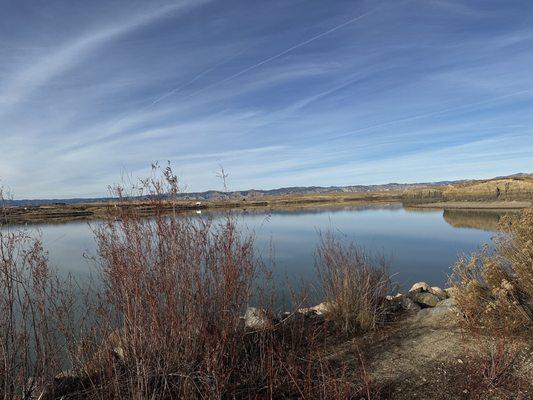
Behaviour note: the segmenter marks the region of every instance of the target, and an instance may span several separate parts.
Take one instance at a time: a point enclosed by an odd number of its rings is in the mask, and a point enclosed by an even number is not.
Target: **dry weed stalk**
[[[384,306],[385,298],[392,291],[390,276],[388,270],[388,264],[383,257],[376,260],[371,257],[361,248],[352,243],[344,244],[331,233],[321,234],[321,241],[317,253],[317,267],[328,307],[329,315],[343,332],[352,334],[364,332],[375,329],[385,321],[386,315]]]

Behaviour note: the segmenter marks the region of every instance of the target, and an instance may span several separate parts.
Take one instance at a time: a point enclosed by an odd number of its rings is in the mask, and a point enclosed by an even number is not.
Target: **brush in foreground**
[[[495,241],[493,251],[486,246],[483,251],[466,258],[462,258],[455,264],[451,280],[452,284],[457,288],[457,305],[464,315],[467,322],[473,326],[485,326],[496,329],[517,330],[526,330],[532,326],[533,320],[533,208],[522,211],[518,216],[508,216],[503,219],[501,225],[503,232]]]
[[[343,244],[331,232],[321,236],[321,241],[317,253],[317,268],[328,307],[328,313],[341,331],[352,334],[364,332],[375,329],[386,321],[386,315],[385,298],[392,290],[387,261],[382,258],[376,260],[354,244]]]

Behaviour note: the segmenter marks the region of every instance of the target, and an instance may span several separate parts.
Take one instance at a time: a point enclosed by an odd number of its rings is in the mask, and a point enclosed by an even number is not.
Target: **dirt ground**
[[[365,356],[365,368],[372,381],[379,390],[372,398],[405,400],[410,399],[441,400],[456,399],[519,399],[533,399],[533,354],[530,340],[522,338],[505,339],[505,351],[500,352],[497,344],[489,337],[475,335],[462,329],[455,308],[443,308],[423,309],[417,313],[412,313],[378,334],[360,341],[351,341],[338,346],[331,355],[343,361],[351,360],[360,367],[361,354]],[[490,348],[496,349],[492,354]]]

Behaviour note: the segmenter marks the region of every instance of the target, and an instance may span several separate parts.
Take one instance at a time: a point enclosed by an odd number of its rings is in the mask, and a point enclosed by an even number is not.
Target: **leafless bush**
[[[349,389],[353,392],[354,379],[343,380],[338,368],[321,359],[319,350],[324,331],[321,325],[301,320],[278,322],[256,332],[245,329],[242,317],[250,301],[260,263],[253,251],[253,237],[241,235],[231,214],[217,222],[176,214],[171,211],[173,198],[178,191],[178,181],[169,167],[162,171],[162,180],[156,176],[159,169],[155,166],[155,175],[134,188],[135,194],[144,196],[143,201],[149,201],[153,218],[142,218],[135,207],[128,206],[124,189],[118,187],[115,192],[122,201],[110,207],[110,218],[95,228],[104,292],[95,311],[95,329],[82,340],[71,347],[76,371],[81,372],[83,390],[75,389],[86,398],[155,398],[254,398],[259,395],[274,398],[310,396],[326,389],[330,398],[338,398]],[[267,315],[275,315],[268,304],[262,304]]]
[[[505,233],[495,240],[494,251],[485,246],[483,251],[466,258],[461,258],[455,265],[451,280],[452,284],[457,288],[456,300],[459,308],[465,316],[465,320],[472,326],[485,326],[495,329],[528,330],[533,322],[533,209],[527,209],[517,216],[509,216],[504,219],[501,226]]]
[[[48,268],[47,257],[40,241],[21,230],[8,229],[0,224],[0,396],[5,399],[25,398],[48,383],[59,370],[58,344],[49,301],[55,290],[55,284]]]
[[[317,254],[317,267],[328,307],[329,315],[344,333],[356,333],[365,332],[376,328],[385,321],[386,317],[384,306],[385,298],[392,291],[390,276],[388,270],[388,264],[383,257],[376,260],[371,257],[361,248],[352,243],[345,244],[340,241],[331,233],[326,233],[321,239]]]
[[[230,219],[216,225],[208,220],[193,220],[187,216],[167,215],[168,204],[177,190],[177,180],[170,169],[164,169],[163,180],[151,178],[142,182],[138,190],[149,199],[155,213],[153,218],[140,218],[133,207],[121,207],[112,210],[112,218],[97,226],[95,230],[102,270],[102,278],[105,288],[105,300],[100,310],[100,326],[108,326],[109,346],[114,347],[114,352],[101,352],[100,373],[111,374],[114,380],[111,392],[115,398],[155,398],[192,397],[201,393],[210,393],[219,397],[226,391],[233,374],[232,366],[238,363],[236,349],[242,345],[242,317],[246,308],[256,267],[251,238],[241,236]],[[120,359],[120,370],[116,365],[112,371],[105,371],[111,354]],[[123,190],[119,188],[116,192],[124,200]],[[103,376],[97,381],[105,381]]]

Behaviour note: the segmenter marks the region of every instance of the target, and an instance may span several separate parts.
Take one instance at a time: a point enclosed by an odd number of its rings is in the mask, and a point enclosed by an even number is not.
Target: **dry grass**
[[[529,399],[533,393],[533,387],[529,376],[525,375],[521,369],[523,365],[531,360],[530,350],[523,343],[517,342],[515,337],[504,334],[500,334],[495,337],[488,337],[478,333],[473,339],[470,337],[459,362],[448,366],[448,382],[453,383],[453,390],[456,396],[460,398],[482,400],[486,399],[503,400],[522,400]]]
[[[386,321],[385,304],[385,296],[393,292],[387,263],[383,257],[379,259],[373,259],[362,249],[351,243],[346,245],[330,233],[321,236],[321,241],[317,253],[317,267],[328,308],[328,316],[334,320],[338,328],[345,333],[354,334],[365,332],[375,329]]]
[[[472,255],[468,258],[462,258],[456,263],[451,280],[452,284],[457,288],[457,303],[459,308],[463,313],[467,322],[473,326],[485,326],[497,329],[528,330],[533,322],[533,209],[529,208],[516,216],[509,216],[503,219],[501,227],[505,233],[496,239],[494,250],[490,250],[486,247],[481,253]]]
[[[468,207],[468,203],[473,202],[480,202],[475,207],[484,207],[484,202],[499,202],[505,209],[505,202],[516,201],[523,201],[529,203],[533,200],[533,179],[530,177],[522,178],[497,178],[488,180],[468,181],[462,183],[458,182],[445,186],[430,186],[425,188],[409,190],[403,193],[403,201],[407,203],[427,203],[446,202],[442,204],[453,206],[453,202],[458,202],[459,208]],[[499,207],[496,203],[493,207]],[[459,202],[468,202],[463,204]]]

